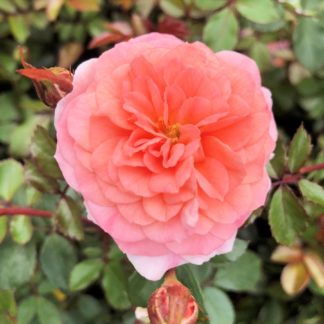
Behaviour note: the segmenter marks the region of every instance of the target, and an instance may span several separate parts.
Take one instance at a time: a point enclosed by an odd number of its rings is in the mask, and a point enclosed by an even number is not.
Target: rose
[[[77,68],[73,81],[73,91],[60,101],[55,111],[55,122],[58,143],[55,156],[68,183],[83,196],[90,219],[111,235],[139,272],[148,279],[157,280],[169,269],[185,263],[201,264],[217,254],[231,251],[237,231],[253,210],[264,204],[270,183],[265,167],[275,146],[276,130],[271,110],[270,93],[261,84],[259,71],[254,61],[239,53],[226,51],[215,54],[203,44],[199,42],[188,44],[172,36],[152,33],[119,44],[102,54],[99,58],[86,61]]]

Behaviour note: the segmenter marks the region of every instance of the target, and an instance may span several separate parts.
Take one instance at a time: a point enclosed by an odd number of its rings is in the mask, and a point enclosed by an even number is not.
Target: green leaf
[[[177,18],[179,18],[183,16],[185,12],[185,4],[183,0],[161,0],[160,2],[160,6],[163,12],[170,16]]]
[[[282,177],[285,171],[286,157],[286,153],[283,144],[279,141],[278,140],[274,154],[274,156],[270,161],[268,165],[268,170],[271,177],[278,179]]]
[[[0,258],[1,262],[0,273],[0,288],[6,289],[10,289],[17,288],[24,284],[28,282],[33,275],[36,263],[36,251],[34,243],[30,242],[25,245],[20,245],[16,244],[7,238],[0,246]]]
[[[220,12],[216,13],[209,18],[204,28],[203,33],[203,40],[211,49],[215,51],[232,49],[236,46],[238,39],[239,26],[236,18],[232,11],[228,9],[225,9]]]
[[[234,243],[234,245],[232,251],[223,255],[230,261],[235,261],[239,258],[245,253],[248,246],[248,242],[245,241],[240,239],[236,239]]]
[[[282,324],[284,321],[284,313],[282,308],[279,303],[275,300],[269,300],[262,308],[259,315],[258,319],[258,323],[267,324]]]
[[[15,106],[15,101],[11,93],[8,93],[0,95],[0,103],[1,111],[0,120],[1,122],[14,121],[19,117],[17,110]]]
[[[275,21],[280,18],[278,12],[276,8],[273,0],[257,0],[259,1],[251,0],[237,0],[236,7],[240,14],[247,19],[257,23],[264,24],[270,23]]]
[[[298,129],[293,138],[290,144],[288,152],[288,165],[291,172],[295,172],[297,171],[304,165],[308,158],[312,148],[310,136],[307,133],[302,124]]]
[[[4,11],[4,12],[12,14],[16,12],[16,9],[12,2],[12,0],[1,0],[0,3],[0,10]]]
[[[271,58],[269,50],[267,46],[263,43],[259,42],[255,42],[252,46],[250,51],[250,55],[256,62],[260,70],[263,71],[267,70],[270,66]]]
[[[10,225],[10,232],[13,239],[13,240],[19,244],[25,244],[31,240],[33,232],[33,228],[31,220],[29,217],[21,215],[22,216],[16,216],[11,220]]]
[[[4,160],[0,162],[0,196],[7,201],[10,201],[23,183],[24,179],[24,174],[22,165],[14,159],[7,159],[9,160]]]
[[[128,282],[128,293],[131,303],[138,306],[145,307],[149,298],[155,289],[156,289],[161,286],[162,281],[150,281],[144,278],[135,271],[134,271],[132,275],[129,277]]]
[[[18,307],[18,316],[17,316],[19,324],[30,324],[35,323],[31,320],[33,320],[36,314],[37,310],[37,298],[33,296],[32,296],[25,299],[21,302],[20,303]]]
[[[49,281],[59,288],[66,289],[68,288],[68,284],[69,276],[77,260],[75,250],[71,243],[61,236],[56,234],[52,234],[46,238],[42,247],[40,255],[40,261],[42,269]]]
[[[26,203],[28,206],[32,206],[38,202],[41,197],[41,193],[39,191],[32,187],[29,186],[25,189]]]
[[[235,320],[235,315],[234,308],[230,299],[222,290],[212,287],[208,287],[203,290],[204,297],[204,301],[208,316],[209,320],[209,323],[226,324],[233,324]]]
[[[248,242],[245,241],[240,239],[236,239],[234,243],[234,245],[232,251],[228,253],[216,256],[211,259],[211,262],[216,265],[220,265],[222,266],[227,263],[235,261],[244,254],[248,246]]]
[[[66,198],[60,200],[59,204],[54,214],[54,219],[58,224],[59,227],[62,232],[73,239],[82,240],[84,236],[82,224],[81,220],[81,216],[82,212],[81,209],[73,199],[69,197],[64,197]]]
[[[22,10],[27,10],[29,6],[29,0],[14,0],[15,5],[16,3],[17,8],[21,9]]]
[[[17,124],[13,123],[10,122],[5,124],[0,124],[0,142],[7,144],[8,144],[10,140],[10,136],[11,132],[15,129],[16,125]]]
[[[103,307],[99,299],[89,295],[81,295],[78,300],[78,308],[80,312],[83,316],[86,319],[90,321],[101,315],[103,312]]]
[[[8,20],[11,31],[18,43],[25,43],[25,42],[30,34],[29,27],[27,23],[26,18],[24,15],[13,15],[8,17]]]
[[[272,233],[277,242],[284,245],[290,245],[294,243],[298,237],[299,234],[306,230],[307,224],[307,216],[297,197],[294,194],[288,187],[284,186],[278,189],[273,196],[270,204],[269,217],[269,221]]]
[[[99,278],[100,275],[103,268],[103,263],[101,259],[89,259],[79,263],[74,266],[70,275],[69,286],[70,290],[75,291],[82,290],[90,285]]]
[[[62,175],[60,170],[55,159],[54,160],[55,148],[56,146],[54,140],[50,136],[46,129],[38,125],[36,129],[32,138],[31,146],[30,147],[30,151],[35,162],[42,173],[47,176],[58,179],[62,179]]]
[[[299,181],[299,188],[301,191],[304,197],[305,198],[310,201],[320,205],[324,207],[324,188],[319,185],[318,184],[305,179],[303,179]]]
[[[195,0],[194,3],[196,7],[202,10],[215,10],[225,5],[227,1],[225,0]]]
[[[323,54],[324,50],[324,28],[321,24],[320,21],[312,18],[302,18],[298,19],[298,23],[297,27],[294,32],[293,37],[294,51],[299,61],[307,68],[312,71],[316,71],[324,66],[324,58]]]
[[[28,155],[31,142],[32,136],[37,126],[37,125],[41,125],[46,126],[49,122],[49,116],[39,115],[33,115],[25,120],[24,122],[15,128],[10,137],[9,146],[9,150],[11,154],[15,156],[19,156],[19,157]]]
[[[1,290],[0,288],[0,317],[1,319],[1,315],[8,319],[9,320],[16,316],[17,309],[16,308],[16,304],[15,297],[13,291],[9,290]]]
[[[256,291],[258,283],[259,283],[262,277],[261,261],[259,257],[253,252],[248,251],[234,262],[229,263],[220,268],[219,269],[216,274],[215,281],[214,281],[217,286],[231,291],[243,292]]]
[[[60,188],[58,183],[56,179],[47,178],[39,172],[35,165],[31,162],[26,160],[25,165],[25,172],[26,182],[33,186],[34,187],[38,190],[42,192],[49,193],[58,193]]]
[[[205,312],[204,305],[204,301],[202,291],[199,282],[190,268],[190,265],[182,265],[184,266],[177,267],[176,271],[178,279],[188,288],[189,288],[199,305],[201,309]]]
[[[54,304],[45,298],[43,297],[37,297],[37,313],[40,324],[62,324],[61,320],[60,319],[60,315],[58,310],[55,304]]]
[[[0,244],[3,241],[6,236],[8,225],[7,227],[8,221],[7,217],[3,216],[1,216],[0,219]]]
[[[127,279],[121,263],[117,262],[111,262],[105,267],[102,281],[102,285],[105,295],[106,299],[114,308],[122,310],[125,309],[129,309],[131,306],[128,296],[127,291]]]

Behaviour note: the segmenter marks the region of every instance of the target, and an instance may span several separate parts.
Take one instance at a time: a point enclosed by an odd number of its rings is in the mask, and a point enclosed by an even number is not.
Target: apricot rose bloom
[[[271,93],[261,85],[260,74],[254,61],[237,52],[223,51],[215,54],[206,46],[199,42],[189,44],[169,35],[152,33],[120,43],[97,58],[82,63],[75,72],[73,83],[73,91],[61,100],[56,108],[55,117],[58,144],[55,156],[68,183],[83,196],[89,218],[105,231],[110,234],[140,274],[151,280],[157,280],[169,269],[185,263],[201,264],[214,256],[231,250],[238,229],[255,209],[264,204],[270,183],[265,167],[275,146],[276,129],[271,110]]]

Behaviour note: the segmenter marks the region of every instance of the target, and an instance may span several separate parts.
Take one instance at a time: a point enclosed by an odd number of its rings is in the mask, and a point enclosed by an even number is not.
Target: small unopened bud
[[[21,61],[24,68],[16,71],[26,77],[32,80],[34,86],[36,90],[37,94],[41,101],[51,108],[55,108],[59,100],[61,100],[67,93],[71,92],[73,87],[72,84],[73,77],[72,73],[68,70],[60,67],[44,68],[36,68],[29,64],[25,62],[24,57],[21,50]]]
[[[309,273],[316,283],[320,288],[324,289],[324,263],[320,256],[316,253],[314,251],[308,250],[307,250],[304,257],[304,262]]]
[[[308,284],[310,280],[310,277],[305,266],[302,262],[297,262],[295,263],[291,263],[285,266],[282,272],[281,277],[281,284],[283,288],[284,291],[289,295],[294,296],[301,292],[305,289]]]
[[[192,295],[189,289],[178,281],[175,274],[175,270],[170,270],[167,274],[164,282],[162,286],[153,292],[148,303],[148,312],[151,324],[192,324],[196,323],[198,316],[198,306],[196,301]]]
[[[271,256],[271,261],[278,263],[284,263],[282,264],[288,263],[297,262],[301,261],[303,257],[303,253],[302,249],[297,246],[293,247],[283,246],[278,246],[273,252]]]

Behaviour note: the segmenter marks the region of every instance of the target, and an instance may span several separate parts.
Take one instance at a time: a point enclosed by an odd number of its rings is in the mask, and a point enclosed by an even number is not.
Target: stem
[[[171,283],[178,282],[176,275],[176,268],[171,268],[173,269],[168,270],[166,274],[165,275],[165,280],[164,278],[165,283]]]
[[[320,170],[324,170],[324,163],[320,163],[320,164],[308,166],[302,167],[298,172],[299,174],[303,174],[311,172]]]
[[[309,173],[315,171],[324,170],[324,163],[321,163],[319,164],[307,166],[300,168],[298,172],[295,174],[287,174],[280,180],[276,181],[272,183],[272,187],[275,187],[279,185],[286,184],[294,184],[298,182],[301,178],[303,174]]]
[[[284,176],[283,179],[276,181],[272,183],[272,187],[275,187],[279,185],[286,184],[294,184],[298,182],[300,180],[301,176],[302,175],[294,174],[288,174]]]
[[[11,215],[21,215],[21,214],[29,216],[34,216],[39,217],[50,218],[52,217],[52,213],[48,211],[44,210],[40,210],[26,207],[21,207],[11,206],[13,207],[0,208],[0,216]]]
[[[8,207],[0,208],[0,217],[3,216],[9,216],[22,215],[40,217],[49,219],[53,217],[52,212],[45,210],[36,209],[27,207],[11,206],[12,207]],[[95,224],[89,220],[85,218],[81,218],[82,222],[87,225],[91,225],[95,226]]]

